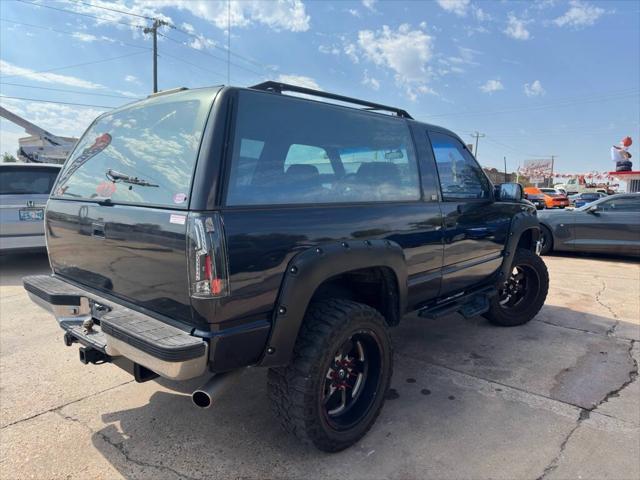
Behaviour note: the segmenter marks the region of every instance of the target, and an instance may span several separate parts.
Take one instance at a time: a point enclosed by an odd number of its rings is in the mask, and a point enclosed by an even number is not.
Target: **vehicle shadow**
[[[6,254],[0,255],[0,286],[13,286],[22,285],[22,277],[30,275],[50,273],[50,269],[48,257],[45,251],[40,252],[13,254]]]
[[[157,476],[161,478],[296,478],[343,477],[382,478],[390,461],[411,465],[404,478],[417,478],[420,466],[429,465],[430,452],[450,449],[452,441],[459,451],[476,452],[478,456],[466,460],[481,462],[495,454],[488,439],[485,447],[466,429],[480,421],[490,422],[492,436],[508,438],[520,420],[527,424],[525,406],[515,406],[511,396],[508,401],[477,392],[489,381],[500,391],[511,388],[560,401],[569,407],[576,405],[593,406],[626,380],[633,365],[629,355],[629,340],[610,337],[615,319],[571,310],[564,307],[546,306],[532,322],[517,328],[495,327],[481,317],[467,319],[455,314],[436,320],[425,320],[414,315],[406,317],[393,334],[396,354],[393,397],[389,398],[377,423],[365,439],[346,451],[329,455],[302,444],[283,430],[270,410],[266,387],[266,369],[250,369],[207,410],[195,409],[188,395],[204,378],[180,385],[181,393],[157,390],[149,383],[149,397],[145,404],[131,398],[131,388],[114,401],[114,410],[101,416],[106,425],[92,436],[94,446],[126,478]],[[461,393],[460,375],[475,377]],[[453,459],[445,461],[453,473],[461,466]],[[542,433],[534,433],[533,441],[546,442]],[[178,386],[161,379],[160,384],[169,388]],[[509,455],[509,446],[502,446],[501,455]],[[508,410],[513,408],[518,413],[510,418]],[[525,448],[544,448],[542,444]],[[549,412],[549,421],[557,421]]]

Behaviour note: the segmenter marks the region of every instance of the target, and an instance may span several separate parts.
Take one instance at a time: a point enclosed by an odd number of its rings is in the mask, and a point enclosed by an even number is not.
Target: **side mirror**
[[[504,183],[499,185],[497,200],[501,201],[512,202],[517,202],[521,201],[524,197],[524,193],[522,185],[518,183]]]
[[[598,209],[599,208],[595,205],[593,205],[586,209],[586,211],[591,214],[597,215]]]

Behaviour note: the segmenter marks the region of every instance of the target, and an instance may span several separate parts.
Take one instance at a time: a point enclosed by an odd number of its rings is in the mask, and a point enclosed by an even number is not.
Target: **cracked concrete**
[[[396,365],[392,386],[398,394],[388,401],[373,430],[353,448],[331,456],[309,449],[281,431],[268,408],[263,370],[252,370],[209,411],[193,409],[188,394],[200,380],[178,385],[165,381],[137,384],[113,365],[83,366],[78,362],[76,349],[63,347],[59,330],[48,314],[29,303],[19,284],[19,276],[47,269],[46,258],[0,259],[0,424],[0,478],[143,478],[176,479],[223,478],[308,478],[311,471],[314,478],[391,479],[451,478],[640,479],[640,383],[637,379],[640,350],[640,266],[622,259],[544,257],[550,269],[551,287],[547,303],[533,323],[517,328],[496,328],[481,318],[466,320],[456,315],[432,322],[408,316],[394,333]]]

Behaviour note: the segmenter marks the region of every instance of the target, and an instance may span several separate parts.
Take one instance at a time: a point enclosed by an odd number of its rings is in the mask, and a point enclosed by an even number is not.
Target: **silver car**
[[[44,208],[61,167],[61,165],[49,164],[4,163],[0,165],[0,254],[42,249],[46,248],[44,232]]]

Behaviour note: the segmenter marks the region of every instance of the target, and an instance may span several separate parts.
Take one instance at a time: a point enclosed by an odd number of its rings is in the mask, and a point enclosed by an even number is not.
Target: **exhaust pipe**
[[[244,373],[244,369],[238,369],[229,372],[225,372],[214,376],[206,383],[192,393],[192,400],[195,405],[201,408],[208,408],[212,405],[213,401]]]

